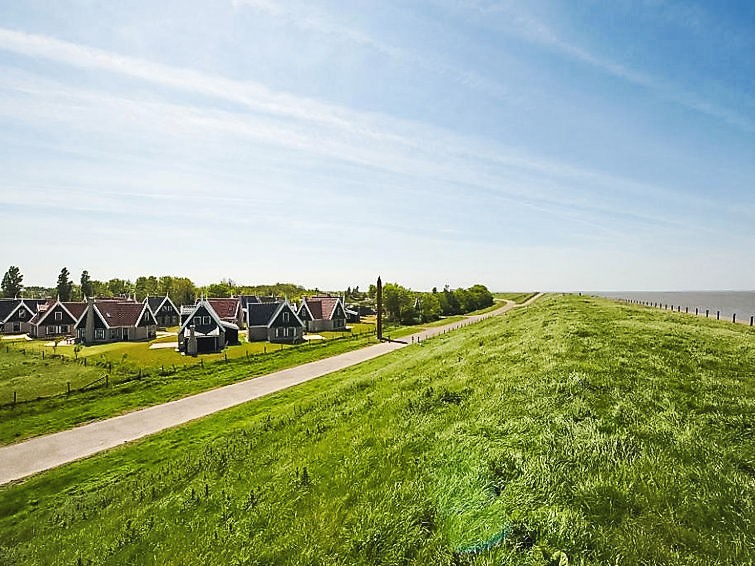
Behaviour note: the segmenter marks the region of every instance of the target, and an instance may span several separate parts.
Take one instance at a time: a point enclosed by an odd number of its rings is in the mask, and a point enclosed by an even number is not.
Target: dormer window
[[[203,323],[206,325],[210,325],[211,323],[210,316],[204,316],[203,319]]]
[[[289,322],[289,312],[285,311],[284,311],[282,315],[282,321],[285,323]]]
[[[200,326],[202,323],[202,317],[200,316],[198,316],[194,318],[194,325],[196,326]]]
[[[54,313],[54,320],[59,321],[63,320],[62,319],[62,314],[64,314],[60,311],[58,311]]]
[[[22,308],[22,309],[19,310],[19,318],[25,318],[26,316],[26,310]]]

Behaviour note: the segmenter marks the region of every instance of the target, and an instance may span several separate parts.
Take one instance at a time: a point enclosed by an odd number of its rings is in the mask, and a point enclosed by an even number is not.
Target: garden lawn
[[[571,564],[751,564],[755,542],[755,440],[753,436],[755,332],[746,327],[584,297],[548,296],[531,305],[224,412],[0,489],[0,564],[118,564],[564,564],[563,552]]]

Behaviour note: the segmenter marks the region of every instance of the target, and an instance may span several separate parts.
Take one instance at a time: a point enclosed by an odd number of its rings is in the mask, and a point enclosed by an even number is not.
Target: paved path
[[[403,337],[398,341],[385,342],[302,365],[286,369],[162,404],[134,411],[126,414],[0,448],[0,485],[73,461],[211,414],[386,354],[411,344],[505,312],[514,308],[527,305],[539,298],[539,294],[519,306],[510,301],[499,309],[480,315],[471,316],[462,321],[442,326],[428,328],[415,334]]]

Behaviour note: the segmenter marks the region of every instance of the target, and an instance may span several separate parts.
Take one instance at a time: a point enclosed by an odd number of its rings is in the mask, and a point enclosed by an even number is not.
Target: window
[[[55,326],[47,326],[46,328],[46,332],[48,335],[52,335],[55,334],[56,328]]]
[[[19,318],[25,318],[26,316],[27,311],[23,308],[19,310]]]
[[[277,329],[276,327],[276,334],[275,332],[276,338],[282,337],[281,336],[281,334],[282,328],[278,327]]]
[[[197,316],[197,317],[194,318],[194,325],[196,326],[200,326],[202,323],[202,317]]]
[[[285,323],[289,322],[289,313],[288,311],[284,311],[282,315],[282,321]]]
[[[62,325],[60,328],[60,332],[63,333],[67,333],[68,331],[68,325]]]
[[[54,313],[54,320],[58,321],[62,320],[62,312],[60,311],[58,311]]]
[[[206,325],[210,325],[211,323],[211,317],[209,316],[204,316],[203,319],[203,323]]]
[[[105,336],[105,334],[104,329],[95,329],[95,339],[104,340]]]
[[[21,324],[17,322],[13,324],[13,332],[20,332],[21,328],[20,325]]]

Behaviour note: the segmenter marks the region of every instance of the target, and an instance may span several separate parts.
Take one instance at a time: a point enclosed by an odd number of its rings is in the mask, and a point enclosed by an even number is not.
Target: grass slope
[[[752,561],[754,534],[755,441],[753,434],[755,333],[747,328],[613,303],[605,299],[547,296],[530,306],[343,371],[98,456],[63,467],[0,490],[0,563],[119,564],[560,564],[562,550],[573,564],[744,564]]]
[[[493,296],[498,299],[510,300],[518,304],[522,304],[537,294],[537,292],[500,292],[498,293],[493,293]]]

